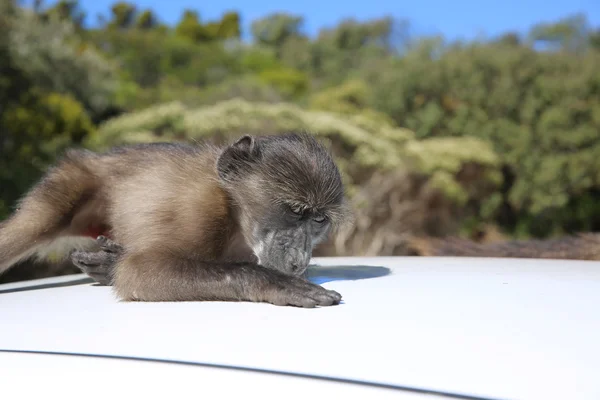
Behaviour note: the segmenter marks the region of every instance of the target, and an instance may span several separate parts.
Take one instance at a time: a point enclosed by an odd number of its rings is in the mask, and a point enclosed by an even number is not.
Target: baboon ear
[[[223,180],[230,181],[241,176],[247,170],[251,168],[253,162],[259,159],[260,155],[260,150],[258,141],[253,136],[245,135],[239,139],[234,143],[226,148],[220,156],[217,162],[217,169],[219,177]]]

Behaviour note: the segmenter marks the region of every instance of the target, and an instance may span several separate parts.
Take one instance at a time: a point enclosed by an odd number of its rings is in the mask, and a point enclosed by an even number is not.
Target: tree
[[[600,222],[600,213],[597,209],[574,205],[586,203],[577,198],[587,198],[600,188],[600,106],[600,84],[596,67],[600,62],[600,53],[591,51],[577,55],[561,52],[539,52],[528,47],[501,43],[480,43],[451,46],[435,50],[416,48],[381,72],[369,82],[374,90],[372,106],[393,117],[397,124],[414,130],[418,137],[474,136],[492,142],[505,163],[506,186],[503,195],[503,215],[498,214],[498,221],[509,231],[523,235],[560,233],[569,220],[578,222],[569,226],[584,228],[594,221]],[[562,218],[556,211],[574,209]]]
[[[72,96],[83,105],[93,118],[102,113],[109,107],[116,89],[115,66],[87,42],[77,35],[74,25],[68,20],[47,19],[25,9],[19,9],[15,15],[15,20],[9,35],[11,53],[14,61],[36,86],[50,92],[56,92]]]
[[[350,74],[358,75],[378,64],[391,58],[396,52],[395,48],[401,45],[394,37],[395,33],[395,21],[391,18],[382,18],[361,22],[350,19],[343,21],[335,27],[321,30],[316,41],[311,45],[312,74],[326,86],[336,86],[351,78]]]
[[[229,12],[224,14],[220,21],[210,22],[206,25],[206,29],[212,39],[216,40],[220,40],[235,39],[239,38],[241,34],[240,23],[240,17],[238,13],[234,12]]]
[[[391,45],[391,36],[393,24],[393,19],[389,17],[371,20],[361,23],[353,19],[348,19],[343,21],[333,29],[320,31],[320,39],[330,39],[338,50],[351,50],[356,51],[366,46],[372,45],[384,48],[389,49]]]
[[[58,18],[62,20],[66,20],[72,22],[77,28],[79,30],[83,29],[83,25],[85,21],[86,15],[85,11],[83,11],[79,3],[79,0],[59,0],[54,6],[49,8],[41,13],[43,16],[51,18]]]
[[[52,87],[36,86],[38,70],[34,68],[27,70],[20,54],[16,54],[15,38],[24,39],[16,42],[31,50],[43,48],[46,55],[50,54],[57,49],[49,44],[61,39],[60,35],[39,36],[27,35],[21,36],[22,30],[38,28],[45,23],[38,21],[39,15],[31,13],[25,14],[10,0],[0,0],[0,218],[6,216],[13,208],[17,200],[41,174],[44,169],[55,159],[56,155],[68,145],[79,143],[94,129],[86,109],[71,94],[53,92]],[[39,23],[31,23],[30,18],[34,18]],[[41,41],[41,43],[32,43],[28,41]]]
[[[303,18],[298,16],[282,13],[276,13],[257,20],[253,21],[251,28],[253,38],[257,43],[272,47],[278,52],[286,41],[291,38],[303,36],[302,32]]]
[[[178,36],[186,38],[193,42],[200,42],[210,40],[211,36],[207,29],[200,22],[199,14],[195,11],[191,10],[185,10],[180,21],[175,28],[175,32]]]
[[[146,10],[140,14],[137,18],[136,23],[136,28],[145,30],[154,29],[158,24],[158,19],[151,10]]]
[[[589,44],[588,39],[590,32],[586,17],[582,15],[574,15],[560,20],[553,23],[541,23],[533,26],[529,34],[530,40],[535,45],[540,45],[544,48],[555,50],[561,49],[571,52],[579,52],[584,51]]]
[[[596,50],[600,50],[600,28],[590,33],[589,38],[589,42],[591,47]]]
[[[114,28],[121,29],[127,29],[133,26],[135,21],[136,11],[136,6],[130,3],[122,1],[116,3],[111,7],[112,17],[109,23],[109,26]]]

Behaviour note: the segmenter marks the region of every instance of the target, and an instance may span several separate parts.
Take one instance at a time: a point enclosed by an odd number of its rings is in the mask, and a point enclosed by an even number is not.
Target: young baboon
[[[21,201],[16,212],[0,225],[0,273],[22,259],[66,243],[67,250],[76,245],[83,251],[72,255],[90,276],[102,283],[112,285],[119,298],[131,301],[191,301],[198,300],[247,301],[306,307],[327,306],[340,303],[341,295],[301,278],[307,268],[314,246],[323,241],[332,230],[347,220],[348,212],[340,173],[328,151],[310,135],[290,133],[282,135],[244,136],[229,146],[169,143],[123,146],[101,154],[83,150],[72,150],[43,177]],[[98,235],[108,235],[114,242],[100,238],[102,263],[94,263],[94,252],[90,252]]]

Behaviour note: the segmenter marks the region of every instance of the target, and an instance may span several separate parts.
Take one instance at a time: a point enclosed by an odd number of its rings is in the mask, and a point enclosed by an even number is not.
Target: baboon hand
[[[114,268],[123,249],[120,245],[103,236],[98,236],[97,241],[101,249],[95,252],[79,251],[72,252],[70,256],[72,263],[98,283],[109,287],[112,283],[112,273]]]
[[[267,291],[267,296],[266,301],[273,304],[283,306],[294,306],[308,308],[313,308],[317,306],[330,306],[339,304],[342,298],[341,294],[333,290],[328,290],[319,285],[310,282],[302,278],[288,275],[287,279],[278,282],[276,290],[271,290]]]

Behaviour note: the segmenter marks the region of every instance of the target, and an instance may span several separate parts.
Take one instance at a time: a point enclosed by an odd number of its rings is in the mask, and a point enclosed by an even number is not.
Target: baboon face
[[[307,268],[312,255],[313,248],[326,238],[331,226],[331,222],[323,213],[287,205],[282,205],[269,212],[259,216],[261,222],[255,224],[251,232],[251,246],[260,263],[266,267],[278,269],[290,274],[302,274]]]
[[[342,181],[339,171],[327,150],[310,135],[287,134],[274,136],[257,137],[245,136],[229,147],[222,153],[218,161],[219,177],[232,196],[238,209],[238,222],[247,241],[252,248],[261,265],[297,275],[304,273],[311,259],[313,248],[327,238],[329,232],[345,218],[345,202]]]

